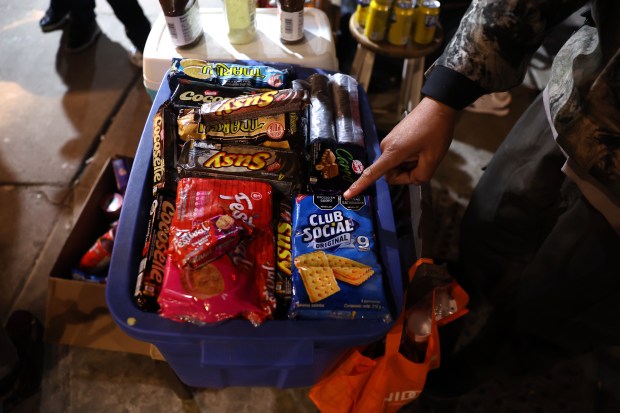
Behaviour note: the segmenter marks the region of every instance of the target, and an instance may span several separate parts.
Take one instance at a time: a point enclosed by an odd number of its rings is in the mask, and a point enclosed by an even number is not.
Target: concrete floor
[[[48,275],[99,172],[110,155],[134,155],[151,103],[142,83],[142,73],[130,65],[126,52],[130,45],[120,24],[105,1],[97,4],[98,22],[103,32],[94,47],[80,54],[68,55],[59,48],[63,32],[41,33],[37,24],[48,5],[48,0],[34,0],[25,4],[16,0],[9,0],[0,5],[0,47],[6,62],[0,69],[0,201],[0,319],[5,320],[13,309],[27,309],[44,321]],[[307,396],[307,388],[281,390],[269,388],[192,389],[190,395],[177,388],[167,363],[133,354],[46,343],[44,376],[41,391],[20,405],[15,411],[28,413],[169,412],[271,412],[280,413],[317,411]],[[517,88],[509,116],[502,118],[464,113],[459,122],[456,139],[434,182],[441,226],[438,252],[445,258],[452,258],[460,215],[484,165],[514,122],[537,92],[524,88]],[[505,390],[491,389],[496,392],[465,401],[461,411],[484,412],[511,410],[494,409],[489,403],[498,397],[513,397],[521,402],[522,411],[596,411],[565,408],[535,410],[528,400],[532,393],[506,395]],[[591,406],[589,392],[575,392],[571,386],[551,394],[562,398],[587,397],[579,406]],[[149,18],[153,22],[160,10],[157,2],[139,0]],[[582,369],[569,375],[584,376]],[[615,369],[607,372],[617,381]]]

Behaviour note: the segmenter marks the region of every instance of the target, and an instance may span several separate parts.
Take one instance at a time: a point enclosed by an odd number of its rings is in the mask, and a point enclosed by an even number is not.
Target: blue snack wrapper
[[[312,319],[381,319],[389,323],[391,319],[385,293],[381,266],[378,260],[374,230],[372,205],[368,196],[360,196],[347,200],[338,195],[298,195],[295,200],[293,211],[292,251],[293,255],[292,277],[293,289],[291,303],[289,310],[289,318]]]

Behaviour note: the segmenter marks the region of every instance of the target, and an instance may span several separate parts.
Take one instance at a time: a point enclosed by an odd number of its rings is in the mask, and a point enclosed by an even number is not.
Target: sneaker
[[[44,33],[53,31],[61,29],[69,20],[70,16],[69,12],[60,12],[53,9],[49,7],[45,13],[44,17],[40,19],[39,24],[40,28]]]
[[[482,96],[473,103],[465,108],[466,111],[474,113],[495,115],[496,116],[505,116],[510,112],[508,107],[511,102],[511,94],[508,92],[499,92],[485,95]]]
[[[128,55],[130,63],[137,68],[142,69],[143,67],[143,54],[137,48],[133,47],[128,51]]]
[[[78,53],[90,47],[97,39],[101,31],[96,21],[92,21],[87,23],[76,22],[72,22],[69,28],[67,42],[64,48],[70,53]]]

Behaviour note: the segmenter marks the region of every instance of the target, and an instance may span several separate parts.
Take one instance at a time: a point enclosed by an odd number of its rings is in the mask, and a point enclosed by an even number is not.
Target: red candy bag
[[[257,326],[273,313],[275,306],[273,294],[275,255],[274,235],[271,226],[272,202],[270,185],[263,182],[196,178],[184,178],[179,181],[176,200],[176,211],[170,227],[170,244],[162,289],[158,301],[161,307],[161,315],[174,320],[201,323],[210,323],[243,316]]]

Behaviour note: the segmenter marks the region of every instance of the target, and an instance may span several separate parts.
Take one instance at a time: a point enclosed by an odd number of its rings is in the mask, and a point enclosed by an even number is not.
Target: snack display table
[[[360,319],[350,320],[268,320],[256,328],[248,320],[232,320],[201,326],[169,320],[155,313],[141,311],[135,303],[133,296],[152,202],[152,185],[153,119],[159,107],[170,95],[169,82],[163,81],[156,96],[146,123],[133,164],[118,228],[111,261],[106,292],[108,307],[113,318],[123,331],[133,338],[154,344],[181,380],[190,386],[216,388],[235,386],[303,387],[312,385],[352,347],[373,343],[385,336],[392,323],[379,320]],[[383,268],[384,285],[393,318],[402,310],[403,290],[397,238],[389,189],[383,177],[370,189],[369,194],[376,200],[374,222],[379,255]],[[358,87],[361,119],[369,162],[375,160],[381,153],[368,100],[363,90]],[[299,79],[324,70],[294,66]],[[244,64],[257,64],[254,60]]]
[[[305,39],[297,44],[285,45],[280,42],[280,25],[276,8],[259,8],[256,13],[257,29],[255,38],[251,43],[240,45],[232,45],[227,36],[226,18],[221,8],[201,8],[200,12],[204,30],[204,37],[192,48],[174,48],[162,13],[153,24],[145,46],[143,65],[144,84],[150,95],[154,98],[163,76],[170,67],[170,62],[173,57],[191,58],[218,61],[252,60],[293,64],[309,68],[318,68],[334,71],[338,70],[338,61],[336,56],[334,39],[328,17],[322,10],[314,8],[304,8],[304,19]]]

